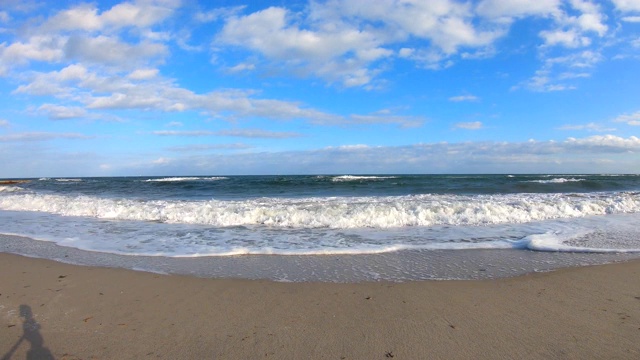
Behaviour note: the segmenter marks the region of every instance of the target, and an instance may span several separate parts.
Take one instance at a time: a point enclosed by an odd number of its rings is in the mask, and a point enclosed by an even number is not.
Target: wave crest
[[[69,216],[84,216],[109,219],[209,225],[218,227],[251,226],[262,225],[284,228],[390,228],[413,226],[455,225],[479,225],[517,223],[608,214],[640,212],[640,193],[625,193],[607,194],[601,193],[590,196],[573,196],[569,194],[532,194],[481,196],[426,195],[384,197],[336,198],[304,198],[300,199],[266,198],[236,201],[209,200],[200,201],[109,199],[87,196],[68,196],[45,194],[8,194],[0,198],[0,209],[18,211],[37,211]]]

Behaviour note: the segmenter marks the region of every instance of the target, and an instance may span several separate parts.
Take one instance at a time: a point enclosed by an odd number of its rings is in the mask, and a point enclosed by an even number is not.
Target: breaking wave
[[[66,216],[80,216],[107,219],[146,221],[183,224],[200,224],[221,227],[264,225],[281,228],[392,228],[412,226],[453,225],[481,225],[529,222],[565,218],[573,218],[597,215],[640,212],[640,193],[623,192],[619,193],[595,193],[587,195],[571,194],[518,194],[465,196],[461,195],[419,195],[376,197],[263,198],[242,200],[203,200],[199,201],[177,200],[147,200],[102,198],[91,196],[80,196],[22,193],[9,193],[0,197],[0,210],[44,212]]]

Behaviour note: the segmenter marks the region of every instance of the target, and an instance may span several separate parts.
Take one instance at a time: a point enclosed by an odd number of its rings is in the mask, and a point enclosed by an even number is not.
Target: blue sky
[[[144,175],[370,173],[639,173],[640,165],[640,0],[585,1],[581,0],[378,1],[350,0],[308,1],[232,1],[158,0],[82,2],[78,1],[34,2],[27,0],[0,0],[0,177]]]

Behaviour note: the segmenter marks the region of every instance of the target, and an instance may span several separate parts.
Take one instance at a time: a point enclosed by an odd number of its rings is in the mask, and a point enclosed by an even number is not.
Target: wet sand
[[[339,284],[329,283],[282,283],[266,281],[215,279],[162,275],[118,269],[76,266],[0,253],[0,359],[50,358],[61,359],[265,359],[635,359],[640,358],[640,261],[568,269],[498,280]]]

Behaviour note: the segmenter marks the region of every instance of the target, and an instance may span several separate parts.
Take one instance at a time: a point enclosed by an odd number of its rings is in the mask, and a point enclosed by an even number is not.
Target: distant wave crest
[[[175,182],[198,181],[214,181],[228,179],[225,177],[166,177],[168,178],[164,178],[148,179],[143,181],[150,182]]]
[[[398,178],[395,176],[362,176],[346,175],[342,175],[340,176],[336,176],[331,178],[332,181],[337,182],[356,181],[369,180],[374,181],[387,179],[391,179]]]
[[[16,186],[0,186],[0,192],[7,193],[20,192],[25,190],[26,189]]]
[[[586,181],[586,179],[578,178],[552,178],[554,179],[544,180],[530,180],[525,182],[528,182],[532,183],[549,184],[555,184],[573,182],[577,182]]]

